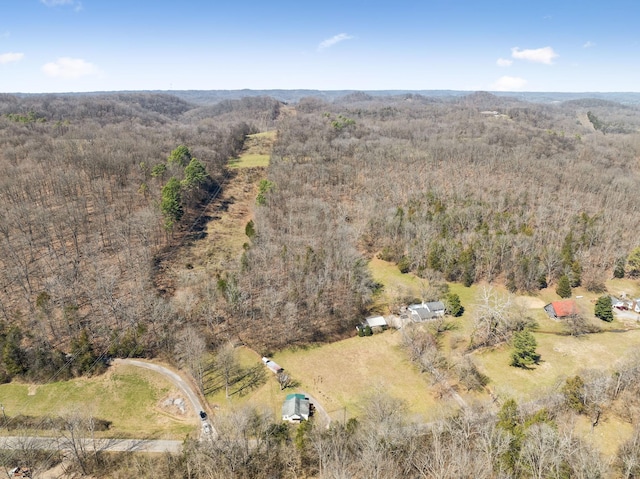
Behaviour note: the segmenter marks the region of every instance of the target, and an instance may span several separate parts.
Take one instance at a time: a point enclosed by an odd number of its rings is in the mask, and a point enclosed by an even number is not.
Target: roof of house
[[[289,394],[282,406],[282,413],[283,419],[288,419],[293,417],[297,417],[303,419],[308,419],[309,416],[310,406],[309,400],[303,394]]]
[[[306,396],[303,394],[299,393],[295,393],[293,394],[289,394],[286,396],[286,400],[295,399],[295,398],[302,399],[306,399]]]
[[[368,326],[372,327],[381,326],[383,327],[388,325],[384,317],[380,316],[376,316],[374,317],[370,317],[365,320]]]
[[[411,312],[417,314],[420,320],[426,320],[435,318],[443,315],[445,308],[443,303],[439,301],[432,301],[434,302],[429,302],[409,305],[408,308]]]
[[[578,313],[577,305],[573,299],[564,299],[566,300],[555,301],[551,303],[557,317],[564,317],[573,315]]]
[[[434,302],[429,302],[425,303],[429,310],[432,311],[444,311],[445,307],[443,303],[440,301],[432,301]]]
[[[431,312],[440,311],[444,311],[445,307],[441,301],[433,301],[431,302],[426,302],[415,304],[409,305],[407,309],[412,310],[426,309]]]
[[[411,311],[416,314],[418,315],[418,316],[421,320],[432,319],[438,316],[438,313],[429,310],[429,309],[425,307],[421,307],[419,308],[412,308]]]

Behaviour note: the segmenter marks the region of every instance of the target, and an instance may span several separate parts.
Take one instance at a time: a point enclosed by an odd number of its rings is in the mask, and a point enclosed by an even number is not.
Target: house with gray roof
[[[410,319],[415,322],[421,322],[443,317],[445,313],[445,305],[440,301],[434,301],[432,302],[425,302],[411,305],[407,307]]]
[[[288,394],[282,408],[282,420],[294,423],[309,419],[310,413],[310,400],[302,394]]]

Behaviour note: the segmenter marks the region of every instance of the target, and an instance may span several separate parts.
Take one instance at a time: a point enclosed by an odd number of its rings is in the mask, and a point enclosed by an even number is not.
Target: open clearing
[[[42,385],[33,385],[14,383],[0,385],[0,402],[4,407],[5,413],[10,417],[18,415],[42,416],[51,415],[66,415],[79,412],[112,422],[111,429],[98,435],[102,437],[161,439],[182,439],[194,429],[194,415],[189,409],[183,414],[176,407],[165,405],[168,399],[178,399],[183,397],[172,384],[158,373],[129,366],[112,366],[104,375],[90,378],[80,378],[68,381],[47,383]]]
[[[417,414],[424,420],[430,420],[453,410],[456,406],[455,402],[447,400],[439,401],[434,397],[426,375],[420,374],[408,360],[406,354],[400,347],[401,333],[391,330],[371,337],[356,337],[321,346],[283,351],[276,354],[273,359],[287,371],[300,383],[299,387],[316,397],[323,405],[332,418],[341,420],[358,414],[363,398],[379,389],[407,402],[410,411]]]
[[[244,148],[239,157],[231,160],[229,163],[229,168],[242,168],[267,167],[271,156],[271,151],[276,138],[277,133],[275,130],[255,134],[247,136],[245,141]]]

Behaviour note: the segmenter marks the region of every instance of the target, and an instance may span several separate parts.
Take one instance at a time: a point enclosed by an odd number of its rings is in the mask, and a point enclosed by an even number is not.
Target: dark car
[[[206,412],[202,411],[201,412],[200,410],[199,415],[202,420],[206,420],[207,416]]]

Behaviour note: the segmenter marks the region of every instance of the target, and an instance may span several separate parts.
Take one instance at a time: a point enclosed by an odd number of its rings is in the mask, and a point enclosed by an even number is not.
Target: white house
[[[282,420],[294,423],[309,419],[310,411],[310,401],[302,394],[288,394],[282,408]]]

